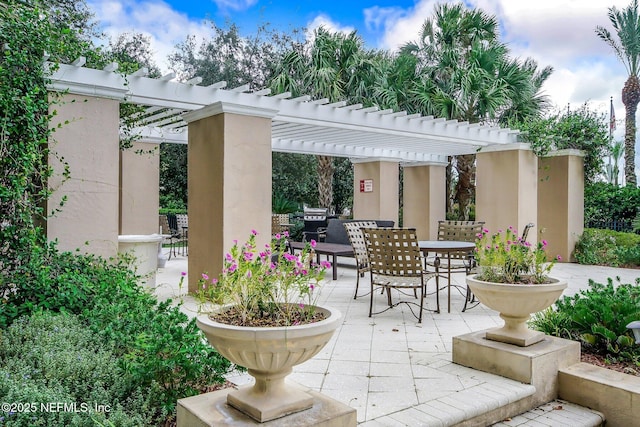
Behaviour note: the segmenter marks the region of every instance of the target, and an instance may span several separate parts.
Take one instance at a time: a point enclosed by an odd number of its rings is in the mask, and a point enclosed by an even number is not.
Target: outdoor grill
[[[324,233],[328,224],[328,208],[310,208],[304,207],[304,218],[303,241],[309,241],[311,240],[322,241],[324,237]]]

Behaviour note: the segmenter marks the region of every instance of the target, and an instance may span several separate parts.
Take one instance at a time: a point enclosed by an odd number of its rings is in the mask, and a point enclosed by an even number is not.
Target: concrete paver
[[[457,288],[452,289],[451,312],[434,313],[435,295],[428,296],[421,324],[410,312],[417,309],[403,304],[369,318],[369,295],[353,299],[356,276],[352,258],[339,258],[338,280],[325,280],[317,303],[340,309],[344,321],[325,348],[311,361],[295,367],[289,379],[356,408],[358,422],[365,427],[404,425],[412,426],[427,425],[439,426],[450,425],[478,412],[484,407],[488,408],[531,392],[531,386],[457,365],[451,362],[452,336],[503,325],[499,315],[481,304],[463,313],[464,298]],[[633,283],[640,274],[638,270],[561,263],[554,266],[552,276],[567,279],[569,285],[564,295],[572,295],[587,287],[589,278],[603,283],[610,277],[620,277],[623,283]],[[158,271],[156,293],[161,298],[172,298],[184,301],[182,310],[192,317],[198,313],[197,305],[186,293],[186,286],[178,288],[181,272],[187,271],[186,257],[176,257],[167,262],[166,267]],[[569,425],[599,425],[583,424],[585,415],[591,423],[591,418],[573,407],[555,415],[552,410],[531,412],[497,424],[501,426],[534,426],[569,420]],[[456,273],[451,280],[462,289],[465,285],[464,274]],[[234,383],[243,384],[253,380],[245,375],[231,378]],[[360,279],[361,294],[369,285],[369,277]],[[377,306],[385,304],[386,296],[376,294]],[[441,307],[446,307],[446,290],[441,290]],[[469,396],[482,396],[482,398],[461,400],[466,390]]]

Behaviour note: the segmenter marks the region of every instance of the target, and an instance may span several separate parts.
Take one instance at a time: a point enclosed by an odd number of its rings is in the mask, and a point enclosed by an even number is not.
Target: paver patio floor
[[[464,403],[461,398],[466,393],[495,400],[507,400],[527,391],[528,385],[451,363],[452,337],[501,325],[502,321],[496,312],[480,305],[463,313],[464,297],[452,288],[451,313],[446,313],[446,290],[440,290],[441,313],[424,311],[422,323],[418,323],[407,305],[403,304],[383,313],[368,318],[369,295],[353,299],[356,277],[353,259],[339,258],[338,280],[325,280],[318,303],[334,307],[342,313],[343,322],[327,346],[311,360],[295,368],[289,379],[340,401],[356,409],[358,422],[363,426],[411,425],[410,419],[422,420],[418,425],[446,425],[464,416]],[[572,295],[588,286],[588,279],[605,282],[608,277],[620,277],[623,283],[632,283],[640,274],[640,270],[623,269],[563,263],[554,265],[552,276],[569,280],[565,295]],[[198,313],[192,298],[183,295],[187,289],[178,289],[181,272],[187,271],[187,258],[176,257],[167,262],[166,267],[158,271],[156,293],[162,298],[183,298],[183,310],[192,317]],[[246,374],[230,378],[234,383],[241,384],[252,380]],[[464,287],[464,273],[453,274],[453,283]],[[378,308],[383,308],[387,296],[376,294],[375,299]],[[361,293],[365,293],[369,286],[369,279],[366,275],[360,282]],[[432,310],[435,306],[435,295],[429,295],[425,307]],[[429,281],[430,292],[435,289],[435,281]]]

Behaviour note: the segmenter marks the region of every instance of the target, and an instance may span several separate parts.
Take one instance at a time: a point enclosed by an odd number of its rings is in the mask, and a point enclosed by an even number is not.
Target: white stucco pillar
[[[54,192],[47,202],[47,214],[59,207],[60,201],[66,196],[66,201],[59,212],[47,220],[47,239],[58,241],[58,248],[64,251],[75,251],[78,247],[81,252],[95,254],[108,258],[116,255],[118,248],[119,216],[119,100],[66,94],[60,96],[59,102],[50,106],[50,110],[57,110],[50,126],[57,130],[51,135],[49,163],[54,170],[54,174],[47,183]],[[69,165],[70,179],[63,181],[62,173],[64,168],[63,161]]]
[[[538,207],[539,237],[548,241],[547,255],[553,257],[560,255],[563,261],[569,262],[571,260],[575,244],[584,230],[584,176],[583,153],[578,150],[563,150],[550,153],[548,156],[539,159]]]
[[[259,231],[258,244],[262,245],[270,240],[272,187],[271,120],[276,114],[275,110],[247,107],[229,103],[217,102],[204,108],[185,114],[184,118],[188,123],[188,186],[189,250],[188,264],[190,293],[197,289],[197,282],[204,271],[214,278],[221,272],[224,253],[233,245],[234,239],[244,243],[252,229]]]
[[[159,233],[158,219],[159,201],[159,145],[155,143],[136,141],[131,148],[120,152],[120,235],[134,235]]]
[[[354,166],[354,186],[353,209],[353,219],[372,220],[378,219],[391,220],[398,226],[399,194],[399,163],[395,161],[366,159],[368,160],[351,159]]]
[[[415,227],[420,240],[437,240],[438,220],[444,220],[446,213],[446,164],[434,163],[432,164],[419,164],[415,165],[409,164],[404,166],[403,195],[403,226],[408,227]]]
[[[528,223],[533,223],[537,226],[530,231],[528,240],[535,243],[538,229],[537,219],[538,205],[538,160],[527,144],[520,143],[497,145],[486,147],[476,154],[476,220],[485,222],[485,226],[491,233],[512,226],[520,233]]]

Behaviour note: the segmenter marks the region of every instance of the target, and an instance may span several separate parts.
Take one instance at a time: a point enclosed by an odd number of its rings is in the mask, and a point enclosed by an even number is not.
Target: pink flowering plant
[[[222,273],[217,277],[210,278],[205,272],[199,281],[199,289],[196,296],[202,303],[211,303],[222,306],[230,306],[229,310],[222,311],[214,318],[219,321],[242,326],[287,326],[314,322],[318,320],[315,306],[320,284],[329,265],[325,260],[319,264],[314,263],[314,253],[315,241],[310,241],[301,252],[294,255],[286,251],[287,233],[276,235],[271,243],[258,248],[256,242],[257,233],[254,229],[245,244],[236,242],[225,256]]]
[[[558,256],[549,261],[546,253],[547,241],[543,240],[534,245],[518,237],[516,230],[511,226],[504,232],[500,229],[498,233],[489,234],[489,230],[485,229],[478,235],[476,241],[475,256],[479,269],[478,279],[489,282],[502,283],[541,284],[550,282],[548,275],[555,262],[562,259]]]

